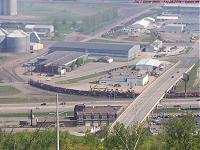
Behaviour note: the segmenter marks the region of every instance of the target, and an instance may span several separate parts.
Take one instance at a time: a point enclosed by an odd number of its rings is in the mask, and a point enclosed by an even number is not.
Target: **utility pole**
[[[56,123],[57,137],[57,150],[60,150],[59,143],[59,114],[58,101],[58,95],[57,93],[56,100]]]

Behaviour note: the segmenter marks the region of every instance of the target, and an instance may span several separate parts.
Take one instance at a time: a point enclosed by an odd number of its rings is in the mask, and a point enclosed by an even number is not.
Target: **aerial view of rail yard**
[[[200,150],[200,24],[200,0],[0,0],[0,150]]]

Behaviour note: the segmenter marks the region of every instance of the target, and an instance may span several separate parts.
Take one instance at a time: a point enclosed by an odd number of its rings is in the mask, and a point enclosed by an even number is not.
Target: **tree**
[[[82,58],[78,58],[75,63],[76,63],[76,64],[78,67],[82,65],[83,63],[84,65],[84,59]]]
[[[193,137],[195,130],[195,118],[193,115],[189,114],[187,114],[187,115],[180,119],[175,118],[166,123],[165,127],[165,131],[166,137],[165,136],[166,145],[166,149],[169,150],[197,150],[198,145],[195,144],[194,135]]]
[[[125,128],[123,124],[117,123],[115,127],[113,129],[112,133],[108,134],[104,140],[104,146],[106,149],[107,150],[119,150],[123,149],[128,150],[133,150],[137,143],[138,141],[140,144],[140,137],[142,137],[143,133],[141,129],[140,128],[136,129],[136,127]]]

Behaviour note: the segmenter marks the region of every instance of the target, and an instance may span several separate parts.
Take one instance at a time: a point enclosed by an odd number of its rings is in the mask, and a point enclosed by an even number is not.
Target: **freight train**
[[[28,82],[30,85],[41,89],[50,91],[64,94],[76,95],[87,96],[102,97],[113,98],[111,97],[116,98],[134,98],[140,94],[136,93],[135,93],[131,91],[124,92],[116,91],[111,92],[109,91],[84,91],[72,89],[70,89],[59,87],[54,86],[43,83],[42,83],[39,81],[29,80],[29,82]]]

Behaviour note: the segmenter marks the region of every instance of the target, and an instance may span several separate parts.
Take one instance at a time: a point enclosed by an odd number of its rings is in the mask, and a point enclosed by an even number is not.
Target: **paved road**
[[[117,119],[112,125],[111,130],[117,122],[123,123],[126,127],[130,126],[134,124],[138,124],[142,123],[149,114],[164,96],[166,91],[168,91],[177,81],[181,79],[183,73],[187,72],[189,68],[190,68],[196,63],[199,61],[199,42],[196,42],[194,46],[194,50],[189,54],[187,54],[183,57],[180,60],[180,61],[162,75],[154,82],[150,85],[132,102],[127,108]]]
[[[56,110],[56,106],[55,103],[47,103],[47,105],[45,106],[41,106],[41,103],[25,103],[21,104],[1,104],[0,108],[0,112],[1,114],[6,113],[26,113],[30,111],[32,108],[33,112],[51,112]],[[116,101],[92,101],[94,102],[88,101],[76,101],[66,102],[66,105],[59,105],[59,110],[62,111],[73,111],[75,105],[80,104],[84,104],[88,106],[104,106],[108,105],[119,106],[127,107],[130,103],[131,102],[130,100],[118,101],[114,100]]]

